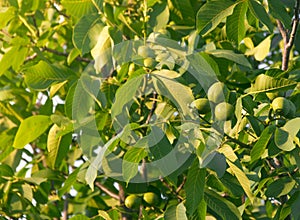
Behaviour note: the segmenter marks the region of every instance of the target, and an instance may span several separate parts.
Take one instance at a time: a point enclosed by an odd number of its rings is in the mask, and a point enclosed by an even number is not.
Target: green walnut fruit
[[[275,98],[272,102],[272,107],[275,113],[276,114],[284,116],[287,116],[289,113],[291,106],[291,105],[288,99],[287,99],[283,97],[279,97]]]
[[[287,118],[291,118],[295,117],[296,111],[296,107],[292,101],[288,100],[290,107],[289,106],[289,111],[286,116]]]
[[[210,86],[207,93],[208,100],[217,104],[223,101],[227,98],[229,92],[225,84],[221,82],[217,82]]]
[[[157,63],[156,62],[153,58],[147,57],[149,58],[145,58],[143,62],[144,66],[144,67],[152,69],[156,66]]]
[[[140,46],[138,49],[138,55],[144,58],[153,57],[155,56],[154,50],[152,49],[148,46],[142,45],[144,46]]]
[[[267,92],[266,94],[267,96],[271,101],[278,97],[279,97],[283,96],[283,92]]]
[[[138,209],[141,203],[142,203],[142,199],[136,195],[130,195],[126,197],[125,201],[125,205],[127,208],[134,209]]]
[[[155,206],[159,205],[160,201],[160,197],[155,193],[153,192],[148,192],[143,195],[143,199],[146,203],[147,204],[151,206]]]
[[[191,106],[196,108],[200,114],[205,114],[209,112],[210,112],[210,103],[208,99],[206,98],[199,98],[192,102]]]
[[[219,121],[226,121],[231,119],[234,115],[234,108],[230,103],[224,102],[220,102],[215,108],[215,119]]]

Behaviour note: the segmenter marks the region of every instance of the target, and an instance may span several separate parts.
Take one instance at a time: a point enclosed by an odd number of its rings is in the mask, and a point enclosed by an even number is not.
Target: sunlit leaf
[[[293,89],[297,84],[297,82],[283,78],[276,78],[263,74],[259,74],[261,75],[258,75],[254,83],[254,84],[251,85],[251,89],[250,93],[270,92],[272,92],[278,90],[284,90]]]
[[[35,140],[36,139],[45,132],[52,123],[52,122],[49,116],[43,115],[35,115],[37,116],[33,116],[29,117],[22,121],[19,127],[14,140],[13,146],[20,149],[24,147],[27,144]]]

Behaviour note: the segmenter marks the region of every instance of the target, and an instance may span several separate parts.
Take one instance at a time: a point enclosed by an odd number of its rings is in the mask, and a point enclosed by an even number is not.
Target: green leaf
[[[171,100],[175,105],[179,112],[181,112],[184,116],[188,116],[193,117],[189,108],[188,107],[192,102],[194,99],[192,92],[192,90],[188,87],[180,83],[179,83],[173,79],[168,78],[164,76],[162,76],[155,74],[156,75],[152,75],[153,83],[155,88],[158,93],[159,94],[164,96]]]
[[[187,180],[184,186],[184,188],[186,192],[186,201],[185,205],[187,210],[188,215],[191,216],[195,211],[198,207],[200,203],[203,198],[205,182],[206,170],[205,168],[200,169],[199,166],[199,162],[197,158],[190,168],[187,175]]]
[[[14,173],[14,172],[11,167],[6,164],[1,164],[0,167],[0,183],[8,181],[4,178],[2,177],[13,177]]]
[[[250,180],[249,180],[244,171],[237,166],[233,163],[229,161],[227,161],[228,164],[232,172],[236,177],[246,194],[249,199],[253,205],[254,199],[255,198],[251,190]]]
[[[177,159],[175,155],[175,150],[173,150],[173,147],[169,141],[166,135],[162,129],[156,126],[152,126],[151,128],[151,132],[148,136],[149,158],[151,159],[151,163],[150,165],[159,172],[161,176],[165,176],[176,170],[177,167],[178,169],[178,164]]]
[[[101,1],[102,0],[93,0],[95,1],[87,0],[80,0],[82,1],[74,0],[62,0],[61,3],[67,11],[67,13],[75,17],[79,17],[78,18],[86,14],[89,14],[97,11],[96,10],[94,3],[93,5],[93,2],[97,3],[98,6]]]
[[[270,12],[271,15],[275,18],[282,22],[284,26],[286,29],[290,29],[291,27],[291,23],[292,19],[286,10],[286,6],[281,2],[283,1],[272,0],[268,0],[268,5]]]
[[[97,41],[102,29],[103,29],[103,26],[100,15],[96,13],[94,14],[89,14],[82,17],[81,18],[75,26],[73,30],[73,40],[75,47],[81,51],[81,55],[83,55],[89,52],[96,45]]]
[[[115,143],[115,141],[119,141],[117,140],[122,136],[124,132],[128,127],[125,127],[122,131],[113,137],[106,143],[105,143],[103,147],[101,147],[100,151],[94,159],[93,157],[93,159],[87,170],[85,177],[86,182],[90,187],[93,191],[94,187],[94,182],[97,176],[98,169],[99,170],[102,166],[103,158],[106,156],[107,152],[106,152],[109,147]]]
[[[162,2],[158,4],[155,4],[149,14],[149,26],[150,24],[152,28],[153,26],[153,31],[156,32],[160,31],[162,29],[166,28],[166,26],[169,20],[169,14],[170,16],[168,5],[165,3],[167,2]]]
[[[197,14],[197,29],[201,35],[203,35],[207,34],[219,25],[223,20],[223,19],[232,14],[233,11],[235,6],[238,2],[236,2],[229,0],[211,0],[213,1],[209,1],[201,7]]]
[[[265,92],[273,92],[279,90],[286,90],[293,89],[297,84],[297,82],[283,78],[276,78],[263,74],[259,74],[261,75],[258,75],[254,83],[254,84],[251,85],[251,89],[249,93],[251,94]]]
[[[252,163],[253,162],[259,159],[264,152],[274,132],[275,128],[274,126],[269,126],[265,128],[261,134],[260,138],[259,139],[255,144],[252,149],[250,153],[251,159]]]
[[[102,210],[98,210],[98,215],[104,219],[107,220],[112,220],[108,213]]]
[[[173,205],[173,206],[168,207],[164,214],[164,219],[167,220],[188,220],[187,216],[186,215],[186,209],[183,203],[179,203],[177,206]]]
[[[45,132],[52,123],[52,122],[49,116],[41,115],[36,115],[27,118],[21,122],[21,123],[16,134],[13,145],[16,148],[20,149],[24,147],[27,144],[35,140],[36,139]]]
[[[45,90],[52,85],[56,83],[63,82],[67,80],[71,80],[73,78],[77,78],[77,77],[73,71],[64,66],[57,66],[49,64],[44,61],[40,61],[39,63],[33,66],[27,68],[22,71],[25,73],[25,81],[28,86],[33,89],[38,90]]]
[[[133,101],[133,99],[136,95],[139,88],[144,79],[145,76],[144,75],[140,75],[140,76],[133,78],[130,79],[117,90],[115,101],[112,106],[111,111],[112,118],[115,118],[124,111],[124,106],[125,108],[127,104]]]
[[[192,54],[187,56],[187,59],[190,63],[190,68],[189,70],[192,74],[206,91],[207,91],[210,85],[211,85],[218,80],[215,72],[213,68],[212,67],[200,53],[195,53],[197,54]]]
[[[270,32],[272,33],[273,31],[274,26],[270,19],[270,18],[265,9],[257,0],[250,0],[248,1],[249,7],[253,15],[260,21],[265,25],[266,25]]]
[[[15,14],[16,8],[14,7],[4,7],[0,8],[0,29],[3,29],[11,19],[12,19],[17,15]]]
[[[211,160],[207,165],[206,167],[213,170],[217,173],[217,174],[220,179],[224,174],[227,168],[226,163],[226,159],[224,155],[217,152],[216,152],[212,159]]]
[[[69,219],[70,220],[88,220],[91,219],[85,216],[86,215],[79,214],[77,215],[76,215]]]
[[[169,0],[169,4],[170,10],[177,16],[174,18],[176,21],[176,23],[180,23],[184,22],[184,24],[190,25],[194,25],[195,21],[195,15],[193,7],[190,0],[171,0],[170,2]]]
[[[3,55],[0,61],[0,67],[1,65],[0,72],[0,76],[4,74],[6,70],[7,70],[11,67],[16,71],[18,71],[20,68],[21,64],[23,64],[28,52],[28,48],[19,46],[13,46]]]
[[[268,186],[266,191],[265,194],[268,197],[273,197],[278,198],[284,195],[286,195],[291,192],[291,191],[294,187],[296,183],[296,181],[290,178],[279,178],[273,182]]]
[[[113,69],[112,50],[112,44],[111,46],[112,41],[109,32],[109,27],[105,26],[101,31],[96,39],[97,43],[91,51],[91,54],[95,61],[94,67],[97,73],[101,72],[104,76],[104,77],[108,77],[110,73],[111,69]],[[104,67],[105,67],[106,65],[105,72],[100,70]]]
[[[204,197],[207,204],[210,209],[211,209],[224,219],[237,220],[242,220],[241,215],[238,209],[234,204],[222,197],[220,195],[213,191],[208,189],[205,189]]]
[[[77,123],[81,125],[82,124],[86,123],[87,118],[90,114],[89,111],[92,106],[93,108],[95,104],[93,98],[85,89],[85,77],[83,76],[73,88],[73,86],[71,87],[67,96],[66,104],[65,109],[67,112],[67,114],[70,118],[70,113],[72,113],[71,115],[71,119],[76,120]],[[95,84],[91,84],[91,88],[95,86]]]
[[[274,140],[277,147],[282,150],[285,151],[289,151],[293,150],[296,146],[294,143],[294,139],[297,138],[296,136],[300,129],[300,118],[296,118],[287,122],[284,126],[280,128],[276,128],[274,136]]]
[[[234,10],[232,14],[233,15],[228,16],[226,22],[226,31],[227,37],[231,40],[235,41],[238,44],[242,41],[245,36],[246,32],[246,28],[245,23],[246,14],[248,7],[248,5],[246,1],[244,1],[235,6]]]
[[[144,148],[138,148],[134,147],[130,149],[125,153],[122,163],[122,171],[125,182],[128,184],[128,183],[138,172],[138,168],[142,159],[144,159],[147,155],[147,153]]]
[[[238,64],[245,66],[249,68],[252,68],[251,64],[249,62],[243,54],[238,54],[231,50],[225,50],[217,49],[219,50],[214,50],[208,51],[206,52],[216,57],[220,58],[224,58],[232,61]]]
[[[58,133],[62,131],[62,128],[61,128],[55,124],[50,128],[48,135],[47,144],[47,148],[49,153],[47,158],[51,168],[53,168],[53,169],[59,165],[62,161],[66,155],[69,149],[69,147],[71,143],[71,136],[72,135],[68,134],[64,136],[59,135]]]
[[[77,175],[79,172],[81,168],[82,167],[79,167],[75,169],[68,177],[64,183],[63,187],[59,188],[58,191],[58,195],[61,197],[62,196],[71,189],[72,185],[76,182],[77,176]]]
[[[270,51],[271,44],[271,40],[272,36],[271,35],[267,37],[262,41],[254,48],[251,48],[245,52],[245,55],[249,56],[254,55],[254,58],[258,61],[262,61],[266,58]]]

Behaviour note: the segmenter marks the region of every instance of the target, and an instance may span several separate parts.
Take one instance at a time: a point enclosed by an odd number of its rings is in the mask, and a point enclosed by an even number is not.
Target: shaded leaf
[[[253,147],[250,153],[251,159],[252,163],[253,162],[259,159],[264,152],[274,132],[275,128],[275,126],[269,126],[265,128],[261,134],[261,135],[258,140]]]
[[[266,191],[265,194],[268,197],[274,197],[278,198],[281,196],[288,194],[292,190],[296,183],[296,181],[292,179],[288,178],[282,178],[278,179],[273,182],[268,186]]]
[[[203,197],[205,182],[206,171],[205,168],[200,169],[199,166],[199,162],[197,158],[190,168],[187,175],[187,180],[184,186],[184,188],[186,192],[186,201],[185,205],[187,210],[188,215],[191,216],[195,211],[198,207]]]
[[[167,220],[188,220],[187,216],[186,215],[186,209],[183,203],[179,203],[177,206],[173,205],[173,206],[168,207],[164,214],[164,219]]]
[[[218,24],[222,22],[224,18],[232,14],[232,13],[237,2],[236,2],[229,0],[222,0],[224,1],[216,0],[211,0],[213,1],[209,1],[201,7],[197,14],[197,29],[200,33],[200,34],[204,35],[208,33],[218,26]]]
[[[195,53],[197,54],[192,54],[187,56],[187,59],[190,63],[189,72],[194,76],[204,89],[206,91],[207,91],[210,85],[211,85],[218,80],[215,72],[213,68],[212,67],[200,53]]]
[[[300,118],[296,118],[287,122],[284,126],[280,128],[276,128],[274,136],[274,139],[276,146],[282,150],[286,151],[290,151],[294,149],[296,146],[294,143],[294,139],[297,138],[296,136],[300,129]]]
[[[252,68],[251,64],[249,62],[244,55],[245,54],[238,54],[231,50],[223,50],[220,49],[216,50],[206,51],[210,54],[216,57],[224,58],[232,61],[238,64],[245,66],[249,68]]]
[[[238,44],[242,41],[245,36],[246,32],[245,22],[246,14],[248,7],[248,6],[247,2],[242,2],[237,5],[236,5],[232,14],[233,15],[228,16],[226,22],[226,31],[227,37],[231,40],[233,40]]]
[[[57,66],[49,64],[44,61],[40,61],[39,63],[33,66],[27,68],[22,71],[25,73],[25,81],[28,86],[33,89],[38,90],[44,90],[46,89],[55,83],[59,83],[68,80],[77,78],[77,77],[74,72],[66,67],[62,66]]]
[[[99,14],[95,13],[96,14],[89,14],[84,16],[78,21],[73,30],[73,40],[75,47],[81,51],[81,55],[83,55],[89,52],[96,45],[98,38],[99,34],[103,28],[103,25],[101,21],[101,16],[100,18]]]
[[[249,0],[248,3],[249,3],[249,7],[253,15],[260,21],[265,25],[267,26],[270,32],[273,32],[273,28],[274,26],[271,21],[270,18],[265,9],[257,0]]]
[[[237,220],[242,220],[241,215],[238,209],[234,204],[222,197],[220,195],[213,191],[208,189],[205,189],[205,192],[204,197],[208,207],[210,208],[220,216],[224,219]]]
[[[122,171],[124,179],[126,182],[127,184],[138,172],[138,168],[142,159],[144,159],[147,155],[147,153],[144,148],[138,148],[134,147],[130,149],[125,153],[122,163]],[[144,146],[145,148],[148,146]]]
[[[281,21],[286,29],[290,29],[292,18],[291,18],[286,10],[286,6],[281,2],[283,1],[272,0],[268,0],[268,4],[270,12],[271,15],[275,18]]]

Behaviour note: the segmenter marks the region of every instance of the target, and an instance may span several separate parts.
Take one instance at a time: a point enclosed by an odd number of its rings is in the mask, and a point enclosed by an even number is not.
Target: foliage
[[[73,0],[3,0],[0,4],[0,219],[112,219],[205,219],[209,216],[214,219],[299,219],[300,196],[299,192],[300,140],[300,81],[299,32],[297,28],[299,13],[299,1],[269,0],[194,0],[132,0],[128,1],[96,0],[77,1]],[[210,102],[205,111],[198,112],[193,101],[206,98],[210,87],[218,81],[222,82],[221,94],[217,94],[218,103]],[[148,191],[158,196],[155,207],[141,201],[138,210],[126,207],[124,203],[127,197],[133,195],[141,200]],[[234,109],[234,115],[219,122],[213,111],[219,102],[229,103]],[[266,93],[284,96],[288,106],[280,106],[288,113],[279,115]]]

